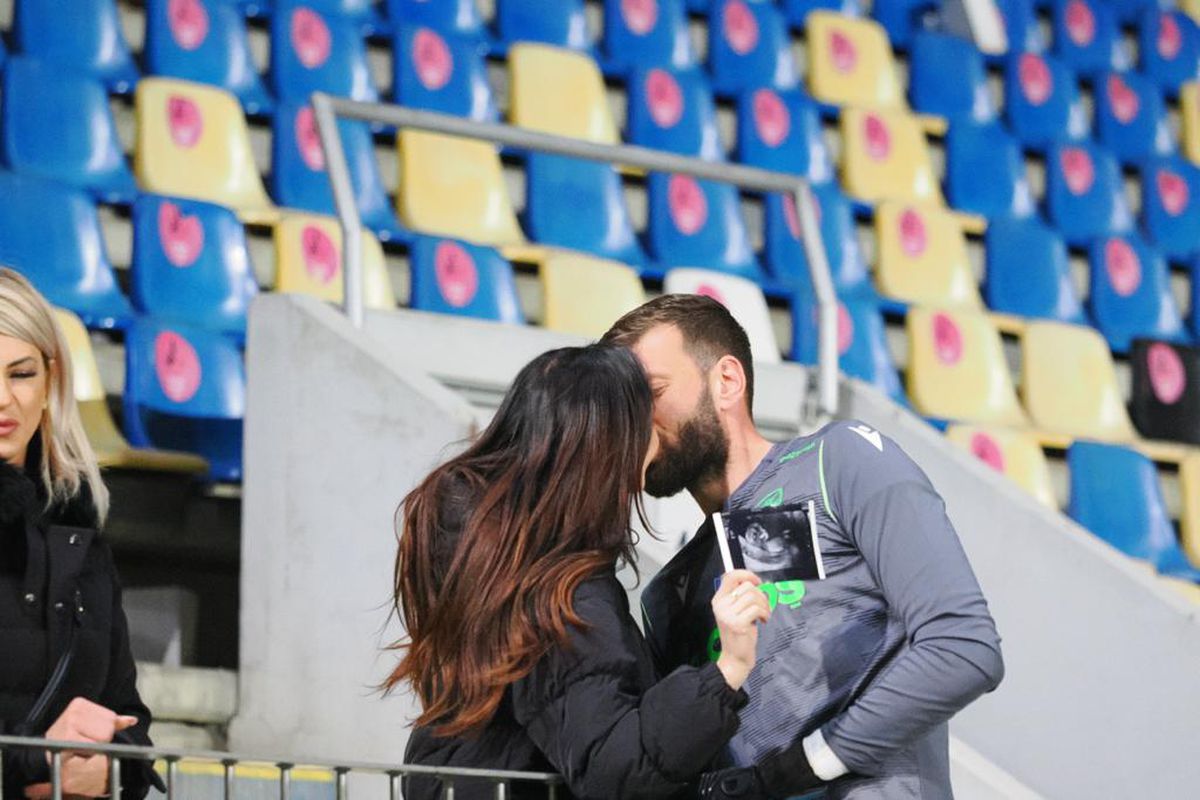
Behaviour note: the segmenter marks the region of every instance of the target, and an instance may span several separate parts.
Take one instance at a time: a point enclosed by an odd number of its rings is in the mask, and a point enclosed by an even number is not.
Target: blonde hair
[[[75,397],[72,363],[69,348],[49,303],[19,272],[0,266],[0,334],[27,342],[40,351],[48,368],[48,405],[38,429],[41,441],[41,463],[37,466],[50,504],[68,501],[79,495],[83,483],[87,483],[100,523],[106,518],[109,504],[108,491],[102,481],[96,457],[84,430]]]

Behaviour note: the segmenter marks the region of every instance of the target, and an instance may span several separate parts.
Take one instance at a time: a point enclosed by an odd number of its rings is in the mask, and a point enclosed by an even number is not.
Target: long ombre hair
[[[101,478],[96,456],[84,430],[74,393],[73,367],[68,345],[55,319],[53,310],[40,293],[17,271],[0,267],[0,334],[27,342],[40,350],[48,375],[48,407],[36,432],[41,444],[41,464],[35,465],[44,487],[48,504],[65,503],[74,498],[86,482],[100,523],[106,519],[109,502],[108,492]]]
[[[478,729],[491,719],[508,685],[526,675],[553,646],[567,644],[567,626],[583,626],[572,605],[573,592],[583,580],[613,568],[619,558],[632,563],[634,543],[633,514],[648,528],[640,492],[644,462],[652,431],[652,398],[642,367],[628,350],[602,345],[551,350],[530,362],[518,375],[489,426],[465,452],[434,470],[405,500],[397,514],[399,543],[394,575],[394,604],[407,630],[407,639],[392,646],[406,652],[383,686],[388,690],[408,681],[424,706],[417,725],[433,725],[436,736],[452,736]]]

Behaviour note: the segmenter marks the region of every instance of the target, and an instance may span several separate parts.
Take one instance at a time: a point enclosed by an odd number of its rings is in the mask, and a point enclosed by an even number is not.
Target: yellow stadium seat
[[[342,265],[342,234],[339,222],[335,217],[289,212],[274,226],[275,262],[276,272],[275,285],[276,291],[309,295],[333,303],[342,303],[344,296]],[[389,310],[396,308],[396,301],[380,243],[370,231],[362,230],[364,302],[368,308]]]
[[[558,252],[547,257],[540,265],[540,275],[543,292],[543,326],[550,330],[598,339],[622,315],[645,301],[645,294],[637,272],[625,264],[572,253]]]
[[[101,467],[196,474],[207,474],[209,467],[206,459],[190,454],[132,448],[118,429],[107,406],[106,395],[88,333],[79,317],[66,309],[55,309],[56,320],[65,340],[71,358],[73,391],[85,432],[96,454]]]
[[[890,297],[914,304],[981,309],[982,303],[968,256],[965,236],[956,215],[936,206],[886,201],[875,209],[875,219],[878,247],[876,282],[881,291]]]
[[[849,193],[860,200],[871,202],[889,199],[945,204],[932,166],[925,136],[916,118],[903,111],[866,110],[858,108],[844,108],[841,113],[842,155],[842,182]]]
[[[1200,81],[1191,81],[1182,85],[1179,90],[1181,126],[1181,148],[1185,156],[1194,163],[1200,164]]]
[[[1058,510],[1058,502],[1055,495],[1045,454],[1036,437],[1027,431],[994,427],[956,424],[949,427],[946,432],[947,438],[1012,480],[1046,507]]]
[[[1055,434],[1106,441],[1129,442],[1135,437],[1115,371],[1109,348],[1103,337],[1093,328],[1046,321],[1034,321],[1027,326],[1021,338],[1022,360],[1022,392],[1026,408],[1035,426]]]
[[[233,95],[214,87],[178,80],[149,77],[138,81],[136,92],[137,144],[135,154],[135,169],[140,188],[147,192],[205,200],[230,207],[246,222],[266,224],[278,219],[278,211],[267,196],[253,157],[246,123],[239,103]]]
[[[908,393],[916,409],[925,415],[937,418],[1018,427],[1026,426],[1026,418],[1020,407],[1004,355],[1001,336],[991,321],[983,312],[912,307],[907,316],[909,352],[907,369]]]
[[[1193,454],[1184,459],[1180,465],[1179,476],[1182,501],[1181,523],[1182,545],[1193,564],[1200,565],[1200,454]]]
[[[805,23],[808,64],[808,86],[813,97],[828,104],[888,109],[901,109],[907,107],[887,34],[883,27],[873,20],[844,15],[829,11],[818,10],[810,13]]]
[[[1200,25],[1200,0],[1179,0],[1178,8],[1198,23]]]
[[[664,278],[664,294],[697,294],[709,296],[723,304],[745,329],[750,342],[753,359],[757,362],[776,363],[781,361],[780,350],[765,298],[759,285],[745,278],[699,268],[677,268],[669,271]]]
[[[512,46],[508,55],[510,82],[510,121],[514,125],[548,133],[613,145],[621,143],[608,101],[604,81],[596,62],[586,54],[541,44],[522,42]]]
[[[397,137],[399,164],[398,212],[405,225],[418,232],[463,239],[474,243],[496,246],[525,244],[525,238],[518,224],[504,180],[500,159],[496,149],[492,144],[414,130],[402,130]]]

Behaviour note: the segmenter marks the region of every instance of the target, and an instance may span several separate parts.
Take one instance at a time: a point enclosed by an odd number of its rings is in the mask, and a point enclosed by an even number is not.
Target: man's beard
[[[728,440],[717,416],[710,392],[706,387],[693,416],[680,426],[676,441],[670,443],[664,438],[660,439],[660,452],[646,470],[645,491],[653,497],[670,497],[686,489],[694,489],[710,481],[722,479],[728,457]]]

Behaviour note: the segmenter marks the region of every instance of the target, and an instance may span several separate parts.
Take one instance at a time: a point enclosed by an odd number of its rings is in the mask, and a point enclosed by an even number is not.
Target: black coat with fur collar
[[[139,717],[139,724],[122,735],[124,743],[149,745],[150,713],[138,695],[120,587],[109,548],[99,535],[96,511],[86,486],[71,502],[47,509],[39,481],[31,480],[24,472],[0,460],[0,732],[42,736],[74,697],[83,697],[119,713]],[[11,752],[3,755],[3,800],[23,797],[26,784],[49,781],[45,758],[38,752]],[[23,730],[27,715],[41,693],[67,645],[70,626],[75,626],[75,652],[61,688],[31,732]],[[128,761],[122,766],[123,800],[139,800],[145,795],[150,777],[145,767]]]

